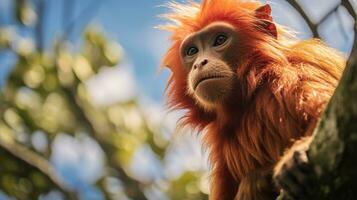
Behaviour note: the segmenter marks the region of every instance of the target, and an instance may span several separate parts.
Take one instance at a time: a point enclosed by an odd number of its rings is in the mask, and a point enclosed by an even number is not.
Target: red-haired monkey
[[[289,195],[296,197],[302,194],[303,187],[299,180],[302,173],[290,173],[306,166],[306,157],[304,153],[309,145],[309,137],[337,84],[345,64],[344,58],[336,51],[326,46],[318,40],[297,41],[289,39],[288,32],[272,21],[270,6],[255,1],[231,0],[203,0],[201,4],[194,3],[182,4],[172,3],[173,13],[165,15],[175,23],[162,27],[172,33],[172,44],[162,63],[172,71],[167,88],[168,101],[171,108],[187,110],[181,123],[204,132],[204,143],[209,151],[212,173],[210,200],[256,200],[275,199],[279,189],[272,182],[273,169],[276,168],[275,175],[279,187],[283,187]],[[299,145],[288,151],[282,159],[283,152],[294,144],[294,140],[299,140]]]

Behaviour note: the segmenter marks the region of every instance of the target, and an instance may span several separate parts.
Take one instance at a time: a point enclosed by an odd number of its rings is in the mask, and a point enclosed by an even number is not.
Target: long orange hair
[[[345,65],[345,60],[341,54],[315,39],[303,41],[296,41],[286,29],[276,24],[278,34],[277,38],[265,33],[257,25],[260,19],[256,17],[255,10],[263,5],[256,1],[230,0],[203,0],[202,4],[192,3],[186,5],[174,3],[170,3],[173,12],[164,16],[174,22],[160,27],[173,33],[171,39],[172,44],[165,56],[163,62],[172,72],[168,82],[167,93],[169,106],[174,109],[182,109],[187,111],[181,121],[182,125],[187,125],[197,130],[206,132],[204,141],[210,150],[210,159],[213,165],[218,161],[223,159],[237,182],[248,173],[258,168],[271,167],[276,163],[284,149],[292,144],[292,140],[305,135],[310,135],[326,103],[332,94]],[[223,21],[235,26],[240,35],[245,36],[242,41],[248,53],[244,55],[236,55],[240,58],[236,72],[240,83],[237,87],[239,91],[230,104],[223,106],[215,111],[206,111],[197,106],[195,101],[187,92],[187,73],[181,63],[179,49],[181,43],[189,35],[216,21]],[[218,166],[212,166],[217,170]]]

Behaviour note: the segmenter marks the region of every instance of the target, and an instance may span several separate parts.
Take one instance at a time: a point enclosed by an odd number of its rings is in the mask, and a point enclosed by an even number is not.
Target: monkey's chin
[[[198,84],[194,92],[197,99],[200,104],[204,107],[208,109],[212,109],[216,105],[222,102],[223,102],[230,92],[231,88],[232,82],[229,78],[211,78],[213,79],[209,79],[205,80]]]

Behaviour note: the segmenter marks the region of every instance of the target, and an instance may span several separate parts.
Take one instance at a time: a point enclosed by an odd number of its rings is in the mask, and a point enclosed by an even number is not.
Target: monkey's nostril
[[[193,65],[193,69],[201,68],[209,62],[207,61],[209,60],[206,59],[202,60],[203,61],[197,63]]]

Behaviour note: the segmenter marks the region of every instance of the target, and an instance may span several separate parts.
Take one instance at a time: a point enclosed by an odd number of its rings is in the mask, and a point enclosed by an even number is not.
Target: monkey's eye
[[[197,52],[198,54],[198,48],[194,47],[190,47],[187,51],[186,54],[187,56],[191,56],[196,54]]]
[[[218,35],[215,39],[213,46],[219,46],[223,44],[227,41],[227,36],[223,35]]]

